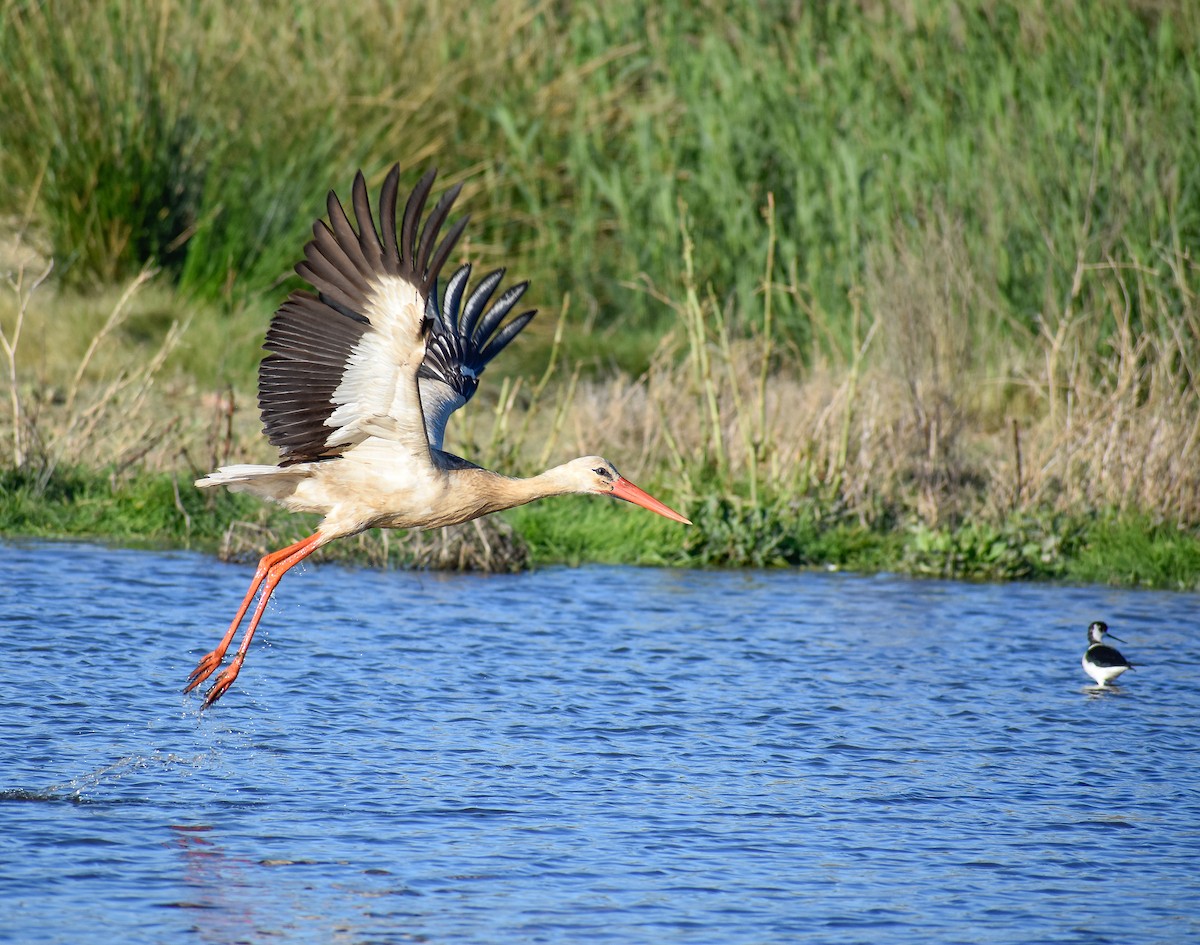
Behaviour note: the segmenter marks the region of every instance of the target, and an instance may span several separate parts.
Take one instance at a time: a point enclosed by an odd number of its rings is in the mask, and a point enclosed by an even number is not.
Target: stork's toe
[[[195,668],[188,677],[188,681],[183,691],[186,693],[191,691],[206,679],[219,667],[223,654],[215,650],[202,657]]]

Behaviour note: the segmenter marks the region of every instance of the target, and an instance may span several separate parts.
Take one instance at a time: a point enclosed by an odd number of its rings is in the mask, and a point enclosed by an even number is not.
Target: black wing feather
[[[416,260],[416,272],[421,273],[427,272],[430,260],[430,254],[434,247],[436,239],[436,235],[444,223],[454,202],[461,190],[461,185],[456,185],[443,195],[429,215],[421,232],[420,249],[414,253]],[[464,221],[460,221],[460,226],[465,225]]]
[[[380,210],[382,226],[382,263],[389,274],[398,274],[400,255],[395,224],[398,204],[399,168],[396,164],[385,178],[380,193]]]
[[[511,320],[503,329],[492,338],[491,342],[481,349],[476,362],[477,366],[477,372],[482,372],[483,368],[501,352],[532,319],[536,312],[531,310],[524,313]]]
[[[506,290],[488,312],[483,315],[477,326],[471,333],[476,345],[481,345],[491,337],[507,313],[523,295],[530,285],[527,281],[513,286]]]
[[[401,259],[414,260],[417,256],[417,237],[418,223],[429,195],[436,172],[432,170],[424,175],[410,195],[405,207],[402,228]]]
[[[335,193],[331,190],[327,198],[327,211],[333,238],[331,247],[327,236],[322,249],[330,261],[338,264],[348,277],[359,276],[358,282],[365,292],[370,280],[379,270],[369,264],[361,246],[362,237],[355,231]],[[369,206],[361,205],[362,201],[355,199],[355,213],[361,233],[374,232],[374,222],[369,211]],[[355,198],[365,197],[365,182],[360,171],[356,176],[353,189]],[[358,212],[365,209],[365,217]]]
[[[469,221],[469,215],[465,215],[455,223],[441,244],[434,253],[432,258],[429,262],[428,271],[435,274],[441,270],[454,246],[457,242]],[[430,284],[431,289],[436,281],[435,277]]]
[[[503,277],[505,270],[501,268],[493,271],[481,278],[475,288],[470,294],[464,307],[461,322],[459,326],[459,334],[461,342],[465,347],[470,345],[474,337],[476,323],[484,311],[487,304]]]
[[[528,311],[512,319],[497,334],[496,329],[509,314],[529,286],[526,282],[509,288],[489,309],[487,305],[504,274],[503,268],[484,275],[464,303],[463,298],[471,272],[469,263],[459,268],[450,278],[427,345],[426,356],[419,373],[420,378],[442,381],[460,395],[464,403],[470,400],[477,388],[479,376],[488,363],[516,337],[535,315],[535,311]],[[430,305],[436,305],[437,288],[435,284]]]
[[[454,272],[447,285],[444,301],[445,310],[449,312],[456,312],[460,311],[463,299],[469,280],[471,269],[470,265],[464,265]]]
[[[356,175],[352,190],[352,204],[356,218],[359,222],[358,247],[361,261],[367,272],[387,271],[383,264],[385,252],[374,223],[365,179],[360,169]],[[381,213],[385,213],[383,195],[381,191]],[[389,173],[388,179],[392,179],[393,174]]]
[[[1132,666],[1121,653],[1114,648],[1106,645],[1094,645],[1087,650],[1087,656],[1091,662],[1099,666],[1107,667]]]

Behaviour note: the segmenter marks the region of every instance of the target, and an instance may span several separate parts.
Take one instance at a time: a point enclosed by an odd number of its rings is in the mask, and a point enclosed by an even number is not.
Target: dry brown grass
[[[1029,464],[1029,502],[1152,510],[1165,519],[1193,523],[1200,521],[1200,305],[1191,284],[1197,266],[1187,257],[1166,255],[1156,263],[1176,278],[1184,305],[1174,312],[1153,288],[1154,269],[1139,261],[1081,264],[1076,289],[1057,324],[1047,322],[1042,333],[1043,371],[1029,380],[1045,407],[1045,420],[1033,432]]]
[[[878,253],[866,297],[874,318],[843,357],[811,352],[808,361],[781,358],[762,321],[750,319],[752,337],[734,338],[715,299],[686,284],[663,298],[675,307],[682,324],[642,376],[577,381],[523,400],[517,388],[503,391],[488,431],[478,416],[462,430],[466,449],[499,442],[515,428],[509,413],[518,403],[529,412],[504,453],[524,469],[602,447],[632,474],[682,483],[685,503],[717,491],[750,502],[798,494],[817,495],[844,505],[868,521],[882,512],[934,526],[980,515],[997,520],[1013,512],[1130,509],[1191,526],[1200,523],[1200,312],[1192,286],[1196,266],[1184,253],[1165,254],[1153,266],[1137,261],[1081,262],[1074,292],[1063,311],[1043,313],[1036,333],[1000,323],[1000,308],[981,289],[954,222],[935,217],[914,242],[898,240]]]
[[[80,333],[80,319],[63,319],[55,309],[57,293],[45,287],[53,265],[31,256],[18,258],[17,265],[4,276],[10,294],[0,312],[0,347],[5,352],[8,410],[4,427],[10,450],[9,464],[45,483],[61,465],[88,464],[119,469],[137,466],[155,451],[177,452],[171,435],[179,425],[179,416],[164,422],[159,377],[163,365],[186,330],[186,322],[176,320],[153,346],[130,347],[122,334],[134,309],[133,302],[153,278],[153,271],[144,270],[126,283],[114,300],[90,300],[84,304],[88,329]]]

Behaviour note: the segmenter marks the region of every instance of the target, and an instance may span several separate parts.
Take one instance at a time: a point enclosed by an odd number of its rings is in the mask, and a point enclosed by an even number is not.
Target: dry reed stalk
[[[22,470],[28,462],[26,435],[33,435],[35,431],[27,430],[31,421],[24,404],[18,367],[18,357],[22,333],[26,320],[31,299],[52,272],[54,260],[48,260],[41,272],[33,277],[32,282],[26,283],[26,263],[22,258],[15,274],[6,274],[6,280],[16,297],[16,309],[13,327],[7,332],[0,323],[0,345],[4,351],[8,373],[13,445],[13,466]]]
[[[152,267],[146,267],[126,286],[101,328],[92,337],[86,350],[79,363],[69,386],[64,411],[69,416],[73,416],[75,403],[82,381],[96,351],[100,346],[124,320],[128,310],[128,304],[141,287],[151,280],[158,270]]]
[[[81,357],[73,365],[56,364],[63,377],[33,377],[20,349],[21,333],[36,324],[42,331],[54,316],[44,301],[36,308],[32,305],[35,293],[43,286],[50,271],[49,264],[38,278],[28,284],[22,271],[9,279],[17,297],[12,332],[0,331],[9,373],[13,453],[12,468],[33,472],[35,487],[43,488],[61,465],[90,465],[97,468],[141,466],[152,451],[169,442],[179,414],[166,414],[164,398],[152,397],[159,374],[186,332],[186,323],[173,322],[155,351],[146,356],[139,353],[133,363],[114,370],[106,368],[107,377],[96,377],[95,361],[102,348],[120,348],[119,334],[128,317],[133,298],[152,280],[153,270],[144,270],[126,286],[98,329],[93,332]],[[31,411],[21,387],[28,387],[35,409]],[[166,453],[173,458],[178,451],[171,447]]]
[[[711,363],[710,352],[711,341],[705,318],[705,309],[700,300],[694,269],[694,245],[689,230],[687,205],[680,199],[677,205],[683,262],[682,286],[683,300],[672,304],[681,317],[686,328],[689,345],[687,355],[691,365],[694,388],[701,392],[707,420],[707,442],[700,459],[706,465],[710,465],[721,473],[727,473],[728,469],[722,432],[721,413],[717,398],[717,386]]]
[[[1167,261],[1185,304],[1177,311],[1155,285],[1158,272],[1135,261],[1120,263],[1111,259],[1101,263],[1084,263],[1078,270],[1081,281],[1074,294],[1088,306],[1089,318],[1074,320],[1069,330],[1042,337],[1047,348],[1072,350],[1072,369],[1064,375],[1045,372],[1039,389],[1047,402],[1062,399],[1068,410],[1050,411],[1028,438],[1029,502],[1065,507],[1136,509],[1184,523],[1200,523],[1200,330],[1200,307],[1187,281],[1190,265],[1180,259]]]

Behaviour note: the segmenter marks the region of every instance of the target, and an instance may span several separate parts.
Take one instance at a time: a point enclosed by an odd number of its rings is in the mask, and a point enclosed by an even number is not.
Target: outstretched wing
[[[317,294],[295,291],[274,315],[264,345],[269,353],[259,366],[259,403],[266,436],[280,449],[282,465],[332,458],[371,435],[393,439],[418,454],[428,455],[428,444],[416,378],[425,353],[429,320],[426,314],[440,271],[468,221],[463,216],[439,242],[439,236],[460,187],[447,190],[420,226],[436,171],[427,172],[407,199],[399,234],[396,222],[399,168],[395,165],[384,179],[379,198],[380,230],[376,230],[362,172],[357,173],[351,194],[357,232],[332,190],[327,201],[329,224],[318,220],[296,271],[313,285]]]
[[[526,311],[500,327],[529,286],[527,281],[506,289],[493,303],[492,298],[504,275],[503,268],[485,275],[464,299],[472,267],[468,264],[458,269],[450,278],[439,304],[437,283],[428,297],[426,315],[433,323],[424,360],[419,372],[419,387],[428,440],[432,448],[441,450],[448,417],[469,401],[477,389],[480,376],[487,364],[507,346],[535,315],[535,310]]]

